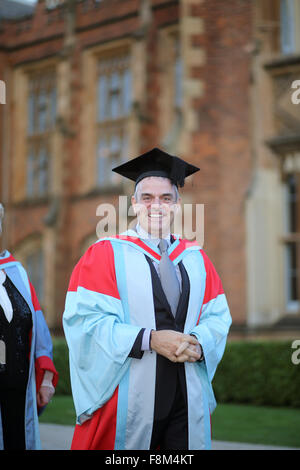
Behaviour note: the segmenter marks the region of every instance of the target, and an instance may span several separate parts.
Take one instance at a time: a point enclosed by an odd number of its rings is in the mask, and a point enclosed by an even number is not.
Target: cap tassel
[[[185,162],[180,159],[179,158],[174,156],[174,159],[172,163],[170,178],[174,184],[178,185],[183,188],[185,178],[186,166]]]

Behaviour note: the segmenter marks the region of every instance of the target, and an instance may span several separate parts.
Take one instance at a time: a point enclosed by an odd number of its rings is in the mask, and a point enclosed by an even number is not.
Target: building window
[[[27,195],[29,198],[40,197],[47,195],[49,191],[50,175],[51,149],[51,140],[54,130],[56,115],[56,91],[55,76],[53,70],[45,73],[29,75],[29,90],[27,107],[28,111],[27,142]]]
[[[49,172],[48,167],[48,160],[49,160],[47,148],[41,146],[40,148],[33,145],[29,147],[29,150],[27,158],[27,195],[30,197],[39,196],[43,196],[47,194],[48,190],[48,176]]]
[[[286,189],[286,223],[285,252],[286,282],[286,294],[287,310],[292,313],[300,311],[300,238],[299,240],[300,226],[299,218],[300,212],[300,178],[295,174],[291,174],[287,176]]]
[[[183,93],[183,68],[181,52],[181,47],[180,38],[177,36],[175,36],[173,41],[174,53],[174,68],[173,72],[174,88],[174,95],[173,99],[174,107],[176,112],[180,112],[182,107]]]
[[[280,19],[281,33],[280,37],[281,41],[281,52],[284,54],[291,54],[295,52],[296,45],[295,42],[296,37],[295,36],[295,4],[294,0],[280,0]]]
[[[98,165],[97,180],[97,184],[101,187],[110,186],[118,183],[119,179],[118,175],[113,173],[111,169],[126,160],[128,144],[127,135],[128,120],[131,109],[131,71],[129,65],[129,54],[124,54],[102,59],[98,62],[97,105],[97,161]]]

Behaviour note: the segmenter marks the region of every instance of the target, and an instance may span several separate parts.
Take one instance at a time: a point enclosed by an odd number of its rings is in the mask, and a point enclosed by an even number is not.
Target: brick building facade
[[[97,208],[101,203],[113,203],[117,208],[119,194],[131,195],[134,187],[112,175],[110,168],[156,145],[179,155],[202,169],[186,183],[182,193],[183,202],[204,204],[205,218],[204,247],[221,276],[231,309],[234,329],[246,332],[259,328],[282,332],[285,324],[298,329],[300,276],[299,271],[299,171],[300,133],[299,129],[300,107],[291,101],[291,86],[300,75],[299,1],[199,0],[39,0],[31,10],[10,18],[0,10],[0,79],[6,83],[6,104],[1,106],[0,125],[1,199],[6,209],[2,246],[7,248],[26,265],[37,287],[51,329],[59,328],[69,276],[75,263],[90,243],[96,240]]]

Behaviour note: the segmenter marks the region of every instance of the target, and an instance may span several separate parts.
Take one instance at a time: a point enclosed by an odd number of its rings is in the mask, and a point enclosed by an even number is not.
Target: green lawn
[[[237,442],[243,442],[292,447],[300,447],[300,409],[282,408],[246,405],[219,404],[212,416],[212,439],[219,440]]]
[[[39,418],[39,421],[43,423],[52,423],[66,425],[74,425],[75,421],[75,411],[73,403],[72,397],[65,395],[54,395],[53,399],[48,405],[42,414]]]
[[[300,409],[281,408],[277,408],[243,405],[219,404],[212,416],[212,436],[214,440],[254,443],[292,447],[300,447]],[[57,395],[48,406],[40,418],[40,422],[54,423],[68,425],[74,425],[75,421],[75,413],[72,398],[68,396],[61,396]]]

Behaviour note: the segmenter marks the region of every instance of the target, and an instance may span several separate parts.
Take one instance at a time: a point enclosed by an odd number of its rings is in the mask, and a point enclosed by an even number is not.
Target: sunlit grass
[[[52,423],[66,425],[75,425],[75,411],[73,403],[72,397],[65,395],[54,395],[52,401],[48,404],[46,408],[42,414],[39,418],[39,421],[43,423]]]
[[[292,447],[300,447],[300,409],[281,408],[247,405],[224,404],[218,405],[212,416],[212,437],[216,440],[251,443]]]
[[[244,405],[226,404],[219,404],[212,416],[212,438],[215,440],[251,443],[292,447],[300,447],[300,409],[282,408]],[[75,426],[75,412],[72,397],[60,395],[53,397],[52,401],[48,406],[40,418],[40,422],[47,423],[52,423]]]

